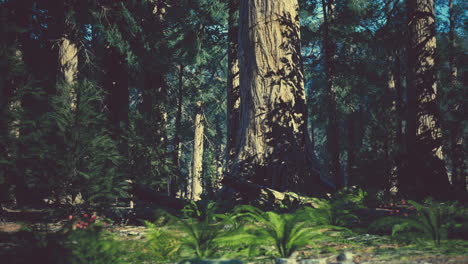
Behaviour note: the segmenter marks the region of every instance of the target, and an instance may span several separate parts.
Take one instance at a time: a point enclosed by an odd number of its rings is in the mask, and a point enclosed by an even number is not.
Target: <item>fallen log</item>
[[[224,190],[221,190],[221,199],[226,200],[226,199],[237,200],[237,202],[251,204],[262,208],[262,209],[285,208],[296,208],[302,206],[310,206],[315,208],[318,207],[319,202],[318,198],[303,196],[293,192],[281,192],[252,182],[244,179],[240,179],[228,176],[225,176],[221,182],[223,185]]]
[[[176,209],[183,209],[188,203],[186,200],[173,197],[160,193],[146,186],[140,184],[134,183],[130,183],[131,187],[128,192],[137,198],[144,201],[150,202],[156,205],[169,208]]]

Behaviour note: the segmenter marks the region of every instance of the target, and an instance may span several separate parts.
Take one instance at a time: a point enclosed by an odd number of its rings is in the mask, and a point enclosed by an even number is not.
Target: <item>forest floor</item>
[[[365,264],[376,263],[401,264],[407,263],[424,264],[440,264],[444,263],[457,264],[468,264],[468,240],[445,240],[440,247],[433,247],[429,241],[413,244],[407,244],[395,241],[392,237],[366,234],[364,230],[357,230],[352,235],[342,236],[335,236],[331,235],[329,239],[315,241],[313,245],[299,251],[298,259],[313,259],[317,262],[302,262],[306,263],[319,263],[323,264],[340,263],[346,263],[337,261],[337,256],[344,252],[352,253],[352,260],[346,264],[357,263]],[[24,245],[30,240],[22,238],[27,231],[32,235],[43,233],[52,233],[59,232],[67,221],[41,221],[37,218],[32,217],[32,221],[23,218],[27,213],[17,211],[9,215],[16,215],[13,220],[9,217],[0,217],[0,263],[24,263],[12,260],[16,251],[20,252],[32,245]],[[112,232],[125,249],[127,244],[143,244],[147,239],[148,228],[144,226],[118,225],[109,225],[108,230]],[[242,259],[243,263],[275,263],[271,257],[253,257]],[[2,262],[7,257],[11,259],[6,262]],[[37,211],[32,215],[41,213]],[[141,262],[128,262],[137,264]]]

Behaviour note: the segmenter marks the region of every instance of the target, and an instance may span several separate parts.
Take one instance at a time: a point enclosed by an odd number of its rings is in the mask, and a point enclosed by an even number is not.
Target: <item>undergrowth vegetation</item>
[[[466,240],[467,220],[466,208],[457,203],[440,203],[428,198],[422,203],[403,199],[400,204],[388,203],[383,210],[388,215],[383,217],[375,216],[376,220],[370,225],[361,222],[358,211],[366,207],[364,201],[366,194],[359,189],[348,189],[336,194],[327,200],[323,199],[317,201],[315,208],[309,207],[292,208],[280,211],[267,211],[248,205],[239,205],[235,207],[227,207],[223,204],[214,202],[192,202],[179,212],[155,211],[158,220],[151,222],[145,221],[145,233],[137,239],[130,239],[116,232],[116,226],[110,224],[110,220],[91,214],[69,215],[60,231],[43,235],[26,228],[14,237],[14,242],[23,246],[14,253],[21,252],[22,257],[16,263],[27,263],[41,255],[47,256],[48,263],[171,263],[183,260],[194,260],[228,258],[250,261],[271,260],[275,258],[307,258],[337,254],[345,249],[357,252],[372,252],[379,255],[382,260],[401,251],[401,257],[411,257],[414,252],[430,252],[434,254],[461,254],[468,244]],[[8,249],[2,249],[0,256],[8,256]]]
[[[442,240],[448,238],[449,234],[460,233],[467,229],[466,228],[468,217],[466,210],[462,206],[457,203],[438,203],[431,199],[426,199],[422,204],[415,201],[407,201],[408,205],[405,209],[391,211],[391,213],[396,215],[391,216],[380,219],[373,223],[370,228],[377,231],[381,230],[385,232],[391,229],[391,235],[400,240],[413,242],[428,239],[432,240],[434,246],[440,246]],[[408,212],[405,212],[407,207]]]

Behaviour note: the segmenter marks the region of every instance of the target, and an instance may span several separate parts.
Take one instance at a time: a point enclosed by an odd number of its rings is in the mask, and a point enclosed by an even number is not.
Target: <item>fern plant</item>
[[[358,216],[352,213],[351,209],[341,200],[330,201],[321,199],[316,202],[317,208],[314,209],[314,214],[321,224],[324,224],[338,226],[345,226],[353,221],[359,221]]]
[[[168,230],[165,230],[156,224],[148,222],[144,222],[149,232],[145,236],[145,240],[128,241],[126,244],[127,251],[126,258],[127,261],[133,263],[144,263],[157,261],[158,262],[170,261],[176,259],[176,254],[180,247],[180,242],[176,237],[170,234]]]
[[[430,198],[425,200],[424,205],[414,201],[408,201],[408,204],[415,208],[415,213],[412,214],[406,217],[394,216],[386,217],[378,220],[372,224],[370,228],[376,230],[385,228],[391,226],[391,232],[392,236],[395,236],[402,232],[409,231],[414,231],[432,239],[434,246],[440,246],[442,239],[446,237],[449,229],[456,226],[455,218],[464,212],[456,203],[444,204],[436,202]]]
[[[215,202],[211,202],[202,206],[192,202],[183,212],[187,216],[181,218],[168,214],[169,218],[173,221],[175,230],[180,231],[182,234],[178,238],[181,244],[181,250],[187,250],[190,255],[199,259],[206,258],[218,257],[222,255],[221,250],[224,246],[233,246],[241,244],[243,242],[238,235],[242,235],[242,228],[236,221],[238,215],[230,213],[217,213],[218,208]]]
[[[242,206],[235,209],[244,217],[250,220],[251,224],[247,227],[246,231],[250,236],[249,242],[259,244],[271,243],[275,246],[276,252],[280,257],[287,258],[291,256],[294,252],[307,245],[312,244],[313,240],[326,237],[321,230],[325,228],[331,228],[337,230],[344,230],[343,228],[322,224],[322,217],[317,211],[312,208],[303,208],[298,210],[293,213],[284,213],[282,214],[271,211],[264,212],[257,208],[250,206]]]

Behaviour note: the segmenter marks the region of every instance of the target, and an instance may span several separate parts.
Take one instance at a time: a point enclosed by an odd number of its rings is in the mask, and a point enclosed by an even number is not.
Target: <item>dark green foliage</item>
[[[82,229],[70,232],[72,233],[68,235],[66,242],[66,248],[71,251],[71,255],[67,259],[67,263],[78,264],[89,264],[93,263],[97,264],[104,263],[126,263],[123,259],[124,254],[118,241],[114,238],[112,234],[106,231],[101,231],[92,229],[80,230]]]
[[[192,151],[194,102],[202,101],[205,120],[205,146],[203,165],[204,198],[215,198],[219,182],[225,167],[226,101],[227,0],[174,1],[63,1],[56,5],[52,1],[34,0],[16,1],[1,1],[0,85],[0,201],[17,201],[19,205],[47,200],[58,203],[69,203],[80,193],[86,203],[108,203],[116,198],[125,196],[125,180],[130,180],[150,186],[160,192],[167,192],[171,177],[179,175],[178,190],[184,195],[190,171]],[[403,1],[360,0],[356,1],[335,0],[334,16],[330,18],[330,34],[336,45],[334,52],[334,89],[336,93],[341,171],[349,186],[356,185],[387,196],[405,162],[405,148],[399,134],[404,134],[406,106],[406,67],[407,53],[405,46],[406,9]],[[460,140],[467,130],[464,105],[466,36],[462,29],[466,19],[463,13],[464,3],[454,0],[455,10],[454,41],[454,64],[458,70],[458,77],[452,80],[448,69],[450,50],[449,30],[446,1],[436,1],[438,30],[437,38],[438,100],[443,118],[444,150],[448,169],[454,175],[461,175],[466,166],[466,141]],[[323,55],[323,20],[320,0],[300,1],[302,55],[314,154],[321,165],[328,163],[326,128],[330,120],[327,111]],[[70,87],[62,82],[57,49],[63,36],[69,38],[79,49],[78,82]],[[108,49],[112,49],[116,64],[121,64],[129,94],[124,94],[124,115],[116,130],[113,118],[116,107],[109,109],[107,101],[122,94],[105,86],[113,81],[109,68]],[[355,220],[352,210],[363,206],[341,201],[349,198],[334,198],[325,207],[331,223],[344,225]],[[175,131],[175,119],[178,100],[178,66],[184,66],[182,82],[182,117],[180,131]],[[181,144],[180,166],[176,168],[172,140],[178,132]],[[389,87],[388,81],[398,68],[400,72],[401,95]],[[71,100],[68,93],[72,89],[76,91],[78,98],[76,111],[71,108]],[[466,193],[460,184],[460,197]],[[322,175],[326,177],[327,168],[322,168]],[[397,101],[401,103],[401,110],[396,107]]]
[[[359,222],[359,217],[354,213],[355,209],[364,208],[364,200],[366,193],[362,189],[354,187],[345,188],[335,193],[330,200],[317,200],[317,209],[313,209],[317,212],[316,213],[321,219],[322,224],[325,224],[341,226],[347,226],[357,222]]]
[[[271,211],[264,212],[257,208],[250,206],[241,206],[235,209],[241,216],[249,220],[245,231],[248,235],[241,239],[255,245],[260,245],[271,244],[275,246],[276,254],[281,257],[286,258],[290,257],[293,253],[307,245],[313,244],[313,240],[326,237],[323,231],[329,229],[342,230],[346,229],[331,225],[328,219],[324,218],[322,211],[315,209],[306,207],[298,210],[292,213],[278,213]]]
[[[129,251],[132,252],[125,258],[132,260],[133,262],[154,261],[163,262],[173,260],[178,256],[178,252],[180,248],[180,241],[168,230],[164,230],[156,225],[152,223],[146,222],[145,224],[148,229],[148,233],[144,243],[130,243],[131,247]]]
[[[243,225],[245,221],[241,219],[243,215],[233,211],[227,211],[220,203],[208,202],[206,203],[192,203],[184,208],[178,216],[161,211],[161,216],[169,221],[164,225],[146,222],[148,232],[145,236],[144,240],[129,242],[128,253],[125,259],[132,262],[153,261],[162,262],[173,261],[184,259],[200,260],[210,258],[238,256],[246,257],[248,253],[259,252],[254,250],[257,246],[252,239],[252,235],[247,233]]]
[[[216,199],[220,180],[226,167],[226,90],[228,0],[154,0],[102,1],[2,0],[0,6],[0,207],[43,205],[44,201],[51,204],[93,208],[122,212],[127,209],[114,210],[113,202],[126,196],[127,180],[147,186],[160,193],[167,193],[172,179],[179,177],[175,192],[185,197],[192,166],[195,102],[202,101],[205,123],[202,183],[204,200]],[[414,193],[390,192],[407,160],[404,140],[407,108],[406,1],[368,0],[334,0],[334,16],[330,16],[330,37],[334,43],[334,87],[336,101],[340,168],[348,186],[360,186],[366,190],[348,187],[335,193],[327,200],[311,199],[317,208],[305,208],[293,211],[288,201],[280,204],[275,212],[245,206],[229,211],[229,206],[202,201],[172,215],[164,214],[164,220],[157,224],[146,223],[150,233],[138,241],[120,241],[101,226],[76,230],[53,234],[23,230],[15,234],[0,234],[17,246],[10,252],[8,247],[0,249],[9,259],[4,263],[134,263],[174,261],[185,258],[242,257],[286,257],[325,238],[327,252],[338,252],[329,243],[346,244],[350,227],[362,226],[376,215],[358,218],[358,213],[396,197],[410,197]],[[459,0],[453,0],[455,8],[454,43],[449,40],[448,1],[436,1],[438,105],[441,111],[446,168],[452,174],[453,198],[466,198],[466,188],[459,181],[467,167],[467,154],[466,87],[466,4]],[[413,202],[389,206],[397,216],[386,217],[373,224],[370,230],[390,235],[402,242],[432,241],[437,247],[416,243],[401,245],[405,250],[412,247],[442,254],[462,254],[466,241],[468,230],[466,208],[453,203],[440,203],[428,200],[424,203]],[[307,94],[312,153],[320,164],[328,164],[326,129],[330,121],[325,87],[322,2],[315,0],[299,1],[300,9],[303,72]],[[68,84],[62,80],[58,48],[64,36],[78,47],[78,69],[76,83]],[[184,74],[180,83],[182,118],[177,132],[175,123],[179,100],[179,69],[182,65]],[[173,161],[179,157],[172,142],[177,135],[181,142],[180,167]],[[111,89],[114,79],[121,81],[121,90]],[[379,249],[375,252],[395,254],[395,249]],[[459,69],[456,78],[450,75],[451,65]],[[327,234],[327,230],[344,231],[336,237]],[[364,248],[371,244],[365,235],[361,242]],[[391,243],[384,236],[378,244]],[[322,167],[322,176],[327,177],[327,167]],[[395,89],[388,84],[391,77],[395,82]],[[108,103],[117,98],[123,103]],[[400,91],[396,90],[398,72]]]
[[[426,199],[423,205],[414,201],[408,201],[408,204],[414,207],[415,211],[402,217],[392,216],[394,217],[387,217],[378,220],[372,224],[371,229],[376,230],[382,229],[387,231],[390,227],[392,236],[395,236],[402,232],[404,234],[400,238],[411,240],[423,238],[424,239],[431,239],[435,246],[440,246],[442,240],[446,239],[449,232],[459,230],[466,224],[466,209],[455,203],[442,203],[434,201],[431,199]]]
[[[117,150],[116,143],[109,137],[108,133],[103,127],[105,120],[102,105],[103,96],[97,87],[86,81],[72,87],[65,85],[59,87],[59,92],[51,98],[51,110],[43,114],[37,119],[30,119],[29,109],[17,111],[20,117],[19,126],[20,136],[15,139],[19,147],[17,151],[21,153],[15,161],[15,171],[19,177],[23,177],[28,188],[38,190],[40,197],[49,199],[57,203],[73,203],[76,196],[80,193],[85,203],[108,203],[118,197],[122,197],[125,185],[121,176],[117,173],[117,168],[121,163],[121,158]],[[24,96],[41,96],[38,93],[25,87],[18,92]],[[72,101],[70,95],[70,89],[77,90],[76,109],[71,109]]]
[[[5,237],[6,233],[0,233],[2,237],[2,242],[8,241],[11,246],[0,249],[0,261],[7,263],[18,264],[23,264],[37,262],[51,264],[66,264],[70,263],[77,264],[88,264],[93,263],[97,264],[108,263],[128,263],[123,261],[122,247],[113,234],[108,231],[104,230],[102,224],[91,224],[85,229],[81,228],[75,229],[75,224],[67,223],[60,232],[52,233],[43,233],[36,230],[25,229],[16,233]]]
[[[247,242],[238,236],[246,237],[240,232],[241,228],[236,222],[237,215],[230,213],[217,213],[218,208],[215,202],[211,202],[200,206],[194,203],[183,211],[187,215],[191,215],[182,218],[171,216],[172,222],[174,225],[175,230],[182,232],[181,236],[177,237],[181,245],[182,254],[188,254],[189,257],[193,257],[201,259],[206,258],[221,257],[222,253],[220,249],[224,246],[237,246]]]
[[[122,159],[117,148],[117,143],[109,136],[109,132],[103,126],[106,120],[103,111],[103,93],[92,83],[85,81],[71,87],[67,85],[61,86],[59,94],[52,99],[53,111],[47,115],[46,122],[51,122],[53,127],[57,127],[57,144],[52,158],[55,162],[53,167],[58,169],[50,179],[53,183],[52,193],[59,198],[70,194],[72,198],[81,193],[86,203],[108,203],[119,197],[125,197],[125,178],[119,174],[118,168],[122,163]],[[76,109],[71,109],[72,100],[69,93],[71,89],[76,90]]]
[[[141,135],[141,129],[146,129],[149,127],[143,128],[139,128],[137,124],[140,122],[144,124],[143,118],[139,113],[131,114],[130,118],[131,122],[128,138],[129,150],[129,158],[127,162],[128,166],[129,179],[142,184],[146,184],[159,190],[165,193],[169,174],[170,175],[172,172],[172,162],[169,158],[166,152],[168,151],[161,146],[156,146],[149,144],[147,138]]]

